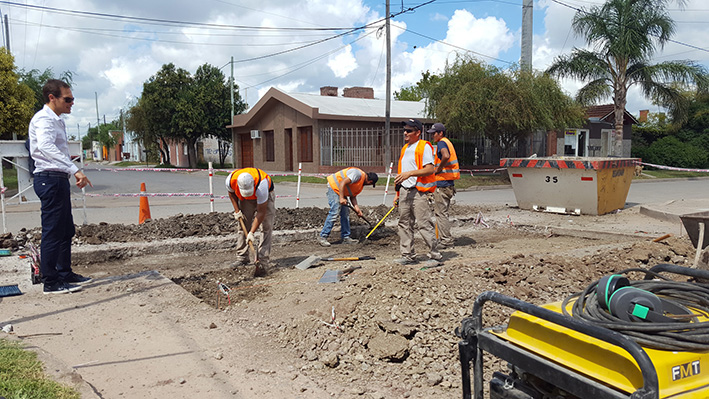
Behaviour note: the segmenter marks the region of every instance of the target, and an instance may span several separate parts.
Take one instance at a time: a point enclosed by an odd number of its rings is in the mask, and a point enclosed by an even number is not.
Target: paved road
[[[86,190],[86,194],[105,195],[100,197],[86,196],[86,223],[137,223],[139,198],[133,197],[111,197],[116,194],[129,194],[139,192],[141,182],[145,182],[148,193],[207,193],[211,190],[207,171],[186,172],[118,171],[109,166],[90,163],[85,169],[94,186]],[[658,204],[673,200],[705,200],[709,208],[709,178],[693,179],[681,179],[654,181],[647,180],[637,181],[631,185],[626,207],[648,204]],[[276,186],[276,207],[296,208],[296,198],[299,193],[298,207],[327,207],[325,196],[326,186],[312,183],[302,185],[298,194],[296,183],[281,183]],[[194,197],[177,196],[173,197],[149,197],[152,218],[164,218],[180,213],[207,213],[211,210],[209,197]],[[456,197],[457,202],[463,204],[482,204],[500,206],[516,206],[514,191],[509,187],[459,191]],[[6,204],[5,230],[15,233],[23,227],[30,228],[40,226],[39,203],[17,205]],[[374,189],[367,187],[358,198],[360,203],[368,207],[383,204],[386,178],[380,178],[380,184]],[[78,225],[84,222],[83,203],[80,190],[74,187],[74,220]],[[215,196],[226,196],[225,176],[214,175],[212,185]],[[213,204],[214,212],[231,212],[231,204],[227,198],[216,198]],[[392,204],[393,196],[391,186],[386,201],[387,207]]]

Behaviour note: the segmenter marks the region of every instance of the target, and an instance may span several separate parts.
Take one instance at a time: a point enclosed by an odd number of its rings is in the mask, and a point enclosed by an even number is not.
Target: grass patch
[[[4,339],[0,339],[0,395],[8,399],[80,399],[79,393],[72,388],[49,379],[44,373],[42,364],[37,358],[36,353],[22,349],[21,345]]]
[[[122,167],[141,166],[145,164],[146,163],[141,162],[129,161],[122,161],[117,163],[116,162],[115,166]]]
[[[4,184],[7,189],[15,190],[18,188],[17,171],[14,167],[11,169],[3,169],[3,180]]]
[[[689,172],[666,170],[648,170],[644,169],[641,176],[634,178],[639,179],[668,178],[681,178],[704,177],[709,177],[709,173],[701,172]]]
[[[326,184],[328,180],[324,177],[306,176],[301,176],[301,183],[313,183]],[[298,182],[298,176],[272,176],[272,180],[276,183],[283,182]]]
[[[462,174],[459,180],[455,181],[455,187],[458,189],[463,189],[475,186],[484,186],[505,185],[509,185],[510,181],[507,174],[489,174],[491,175],[474,174],[473,176]]]

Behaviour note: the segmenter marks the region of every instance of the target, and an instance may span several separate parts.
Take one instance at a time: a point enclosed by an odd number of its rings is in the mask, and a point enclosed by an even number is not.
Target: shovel
[[[322,257],[314,255],[311,255],[301,262],[295,266],[298,269],[303,270],[307,269],[317,262],[322,261],[351,261],[368,260],[372,260],[377,259],[373,256],[349,257]]]
[[[374,227],[367,235],[365,238],[366,241],[369,237],[379,226],[386,218],[396,207],[397,206],[396,204],[392,206],[392,207],[385,215]]]
[[[358,215],[360,218],[370,226],[372,225],[364,216],[360,216]],[[347,206],[355,212],[356,215],[357,213],[355,209],[348,200],[347,205]]]
[[[254,259],[253,262],[255,266],[254,275],[255,276],[259,276],[261,272],[258,257],[258,253],[255,248],[253,244],[253,242],[247,240],[251,251],[253,254]],[[248,231],[243,220],[243,218],[239,218],[239,222],[246,239],[246,236],[248,236]]]

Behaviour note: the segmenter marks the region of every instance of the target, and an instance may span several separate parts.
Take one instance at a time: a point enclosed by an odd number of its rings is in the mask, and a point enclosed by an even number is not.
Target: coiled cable
[[[661,350],[682,351],[705,350],[709,349],[709,321],[699,322],[695,316],[686,322],[632,322],[626,321],[610,313],[599,304],[596,291],[598,280],[580,292],[569,296],[562,302],[562,310],[564,315],[576,318],[623,334],[634,340],[642,346]],[[652,271],[640,268],[633,268],[621,271],[617,274],[626,274],[630,272],[640,272],[651,275],[657,279],[653,280],[631,281],[630,286],[650,292],[681,307],[688,308],[692,314],[709,317],[709,285],[700,283],[675,281]],[[571,315],[567,310],[569,303],[575,300],[571,308]]]

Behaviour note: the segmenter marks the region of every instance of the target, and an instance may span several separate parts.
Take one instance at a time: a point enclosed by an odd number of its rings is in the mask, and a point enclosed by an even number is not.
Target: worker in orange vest
[[[401,151],[398,167],[398,174],[395,179],[395,185],[400,186],[396,195],[395,202],[399,208],[399,216],[398,229],[400,240],[400,250],[402,257],[395,260],[397,264],[405,265],[417,263],[414,247],[414,230],[416,226],[429,250],[428,257],[425,266],[429,267],[438,266],[442,257],[437,250],[437,243],[434,226],[432,219],[431,200],[436,187],[434,171],[434,156],[432,144],[420,138],[423,127],[421,122],[416,119],[409,119],[403,122],[405,143]]]
[[[362,212],[357,203],[357,195],[360,194],[364,186],[372,184],[373,189],[378,179],[378,175],[373,172],[366,173],[360,169],[354,167],[350,167],[339,171],[327,177],[328,185],[327,196],[330,209],[323,228],[318,238],[318,243],[322,246],[326,247],[331,245],[327,239],[333,227],[338,215],[340,216],[341,234],[342,243],[348,244],[358,242],[350,237],[351,233],[349,219],[349,210],[347,198],[351,201],[352,206],[357,214],[361,217],[363,216]]]
[[[245,265],[249,263],[248,250],[248,243],[255,245],[255,233],[260,226],[262,230],[262,236],[257,248],[259,267],[265,271],[273,265],[269,265],[275,212],[275,200],[274,187],[271,177],[262,170],[255,168],[243,168],[231,172],[226,179],[226,188],[234,209],[234,216],[238,223],[243,220],[248,233],[244,233],[240,227],[237,236],[237,260],[233,266]]]
[[[454,181],[460,179],[460,173],[457,155],[454,147],[448,138],[445,137],[446,129],[442,123],[436,123],[427,132],[433,134],[433,139],[437,144],[435,159],[435,164],[436,190],[434,194],[434,208],[438,229],[438,249],[445,249],[454,245],[454,241],[450,233],[451,226],[449,218],[449,210],[452,199],[456,193]]]

